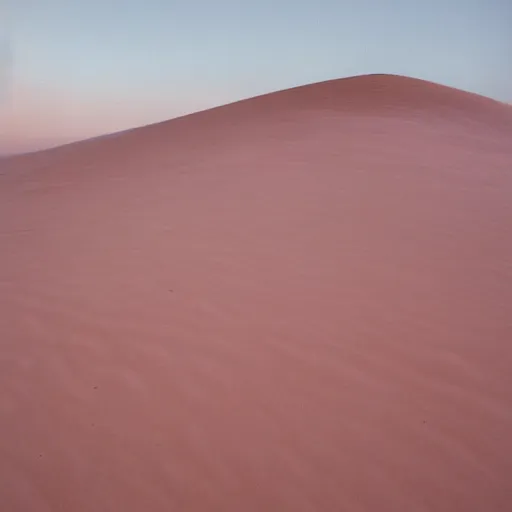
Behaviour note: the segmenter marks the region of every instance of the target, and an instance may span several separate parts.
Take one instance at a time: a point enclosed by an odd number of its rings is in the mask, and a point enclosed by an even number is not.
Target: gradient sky
[[[482,94],[512,103],[512,0],[432,0],[423,2],[410,0],[168,0],[0,0],[0,152],[34,149],[150,123],[267,92],[318,81],[366,73],[396,73],[426,79]]]

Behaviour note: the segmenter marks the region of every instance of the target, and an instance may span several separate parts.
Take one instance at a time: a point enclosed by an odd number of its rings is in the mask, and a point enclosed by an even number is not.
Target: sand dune
[[[512,107],[475,95],[410,78],[376,75],[322,83],[263,96],[113,136],[0,161],[0,501],[4,512],[209,511],[369,511],[504,512],[512,509],[512,314]]]

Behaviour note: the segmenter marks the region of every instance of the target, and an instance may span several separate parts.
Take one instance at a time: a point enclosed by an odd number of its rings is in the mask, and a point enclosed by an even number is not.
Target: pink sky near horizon
[[[136,127],[198,111],[223,102],[221,98],[210,96],[203,91],[199,94],[192,90],[187,98],[182,96],[174,101],[162,102],[161,98],[148,98],[148,101],[137,104],[129,95],[120,91],[117,98],[107,101],[103,98],[98,100],[74,96],[64,89],[59,90],[26,84],[17,84],[11,92],[9,104],[0,105],[0,153],[15,153],[36,150],[124,130],[130,127]]]

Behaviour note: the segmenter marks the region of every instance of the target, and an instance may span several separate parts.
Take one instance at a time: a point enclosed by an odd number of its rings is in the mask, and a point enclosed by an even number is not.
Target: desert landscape
[[[503,512],[512,511],[512,107],[485,97],[414,78],[392,75],[365,75],[304,86],[265,95],[118,134],[0,160],[0,504],[4,512],[210,511]]]

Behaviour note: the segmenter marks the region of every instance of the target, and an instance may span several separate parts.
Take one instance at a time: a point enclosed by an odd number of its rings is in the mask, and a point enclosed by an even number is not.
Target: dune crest
[[[486,124],[488,128],[506,132],[512,129],[512,106],[486,97],[419,79],[396,75],[374,74],[332,80],[297,87],[242,100],[226,105],[191,114],[167,121],[49,149],[42,152],[66,154],[81,147],[88,153],[93,148],[114,148],[116,143],[123,144],[133,140],[139,148],[144,142],[164,144],[164,150],[174,143],[176,136],[190,141],[188,130],[196,129],[195,142],[205,142],[200,137],[203,131],[211,136],[210,132],[229,131],[234,133],[241,128],[252,128],[259,122],[269,123],[286,120],[288,115],[291,121],[298,117],[322,111],[345,115],[403,117],[423,123],[439,119],[461,122],[471,125]],[[34,155],[21,155],[21,158],[30,158]]]
[[[401,77],[374,75],[322,83],[275,93],[112,136],[0,161],[0,482],[0,502],[5,512],[70,510],[78,512],[199,510],[246,511],[505,511],[511,508],[512,441],[511,323],[512,285],[512,185],[511,108],[489,99],[426,82]]]

